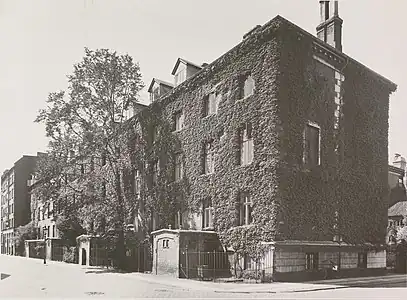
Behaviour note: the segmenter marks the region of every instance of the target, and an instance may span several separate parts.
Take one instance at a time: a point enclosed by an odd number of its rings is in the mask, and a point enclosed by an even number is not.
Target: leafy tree
[[[25,241],[28,240],[36,239],[37,237],[37,231],[35,226],[33,222],[31,222],[25,225],[21,226],[19,226],[16,230],[13,238],[16,248],[16,252],[23,255],[24,251]]]
[[[68,76],[69,90],[50,94],[47,103],[47,108],[41,110],[36,120],[46,125],[46,135],[50,138],[49,161],[39,165],[38,177],[44,181],[44,187],[37,192],[42,196],[42,201],[57,200],[59,211],[66,217],[73,213],[77,215],[82,224],[78,227],[73,219],[63,219],[59,224],[59,228],[68,228],[67,232],[74,232],[82,226],[89,232],[99,231],[101,232],[114,231],[117,237],[116,250],[119,267],[123,267],[125,255],[124,242],[125,225],[134,214],[136,202],[132,194],[127,198],[124,189],[126,171],[132,168],[127,147],[127,136],[123,134],[126,110],[137,105],[139,92],[143,87],[139,65],[128,55],[120,55],[107,49],[93,50],[85,48],[85,55],[82,61],[74,66],[73,74]]]

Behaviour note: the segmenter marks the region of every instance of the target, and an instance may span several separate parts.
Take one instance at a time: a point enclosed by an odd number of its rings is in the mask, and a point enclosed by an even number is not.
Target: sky
[[[23,155],[35,155],[37,151],[45,151],[47,146],[44,126],[33,122],[41,108],[45,107],[48,94],[67,88],[67,75],[72,73],[74,64],[80,62],[84,54],[84,46],[92,49],[105,48],[129,54],[139,63],[146,87],[141,94],[143,104],[148,102],[147,88],[153,77],[172,82],[171,72],[178,56],[199,64],[212,62],[240,42],[244,34],[257,25],[262,25],[279,14],[314,35],[319,21],[319,0],[313,0],[159,0],[0,0],[0,173],[11,166]],[[404,20],[406,3],[401,0],[339,0],[339,14],[343,21],[343,52],[396,83],[399,89],[390,98],[389,141],[389,161],[396,152],[407,156],[407,141],[404,137],[404,112],[407,107],[407,80],[405,75],[407,46]]]

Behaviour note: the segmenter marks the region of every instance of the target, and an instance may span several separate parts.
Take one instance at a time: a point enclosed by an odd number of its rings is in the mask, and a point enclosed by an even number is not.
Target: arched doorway
[[[86,250],[83,248],[82,247],[81,254],[81,265],[86,265],[87,260],[86,255]]]

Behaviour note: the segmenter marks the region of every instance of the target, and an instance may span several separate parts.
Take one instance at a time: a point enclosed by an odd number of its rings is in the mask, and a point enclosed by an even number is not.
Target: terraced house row
[[[141,231],[143,216],[148,213],[145,206],[148,199],[158,194],[173,205],[165,212],[152,211],[148,227],[152,237],[152,271],[157,274],[170,273],[178,277],[188,277],[205,263],[186,255],[193,253],[219,251],[240,253],[239,261],[227,267],[245,270],[258,269],[275,280],[296,280],[320,277],[322,269],[334,261],[344,274],[380,273],[385,271],[386,263],[385,251],[388,199],[388,130],[389,96],[398,88],[395,84],[342,52],[342,20],[339,16],[337,1],[321,1],[321,21],[314,36],[280,16],[248,32],[239,44],[210,64],[198,64],[179,58],[172,71],[174,84],[153,78],[149,88],[151,104],[139,110],[131,119],[138,119],[147,109],[164,122],[149,125],[152,144],[169,131],[176,141],[174,158],[161,155],[159,142],[153,156],[142,166],[150,172],[149,182],[143,182],[140,175],[143,170],[134,170],[132,186],[140,206],[133,225],[136,231]],[[165,180],[169,165],[172,169],[170,182]],[[151,190],[148,194],[141,193],[144,188]]]

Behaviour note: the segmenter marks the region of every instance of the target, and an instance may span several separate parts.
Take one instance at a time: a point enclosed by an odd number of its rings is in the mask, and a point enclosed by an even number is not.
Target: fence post
[[[213,253],[213,281],[215,281],[216,273],[216,250],[214,250]]]

